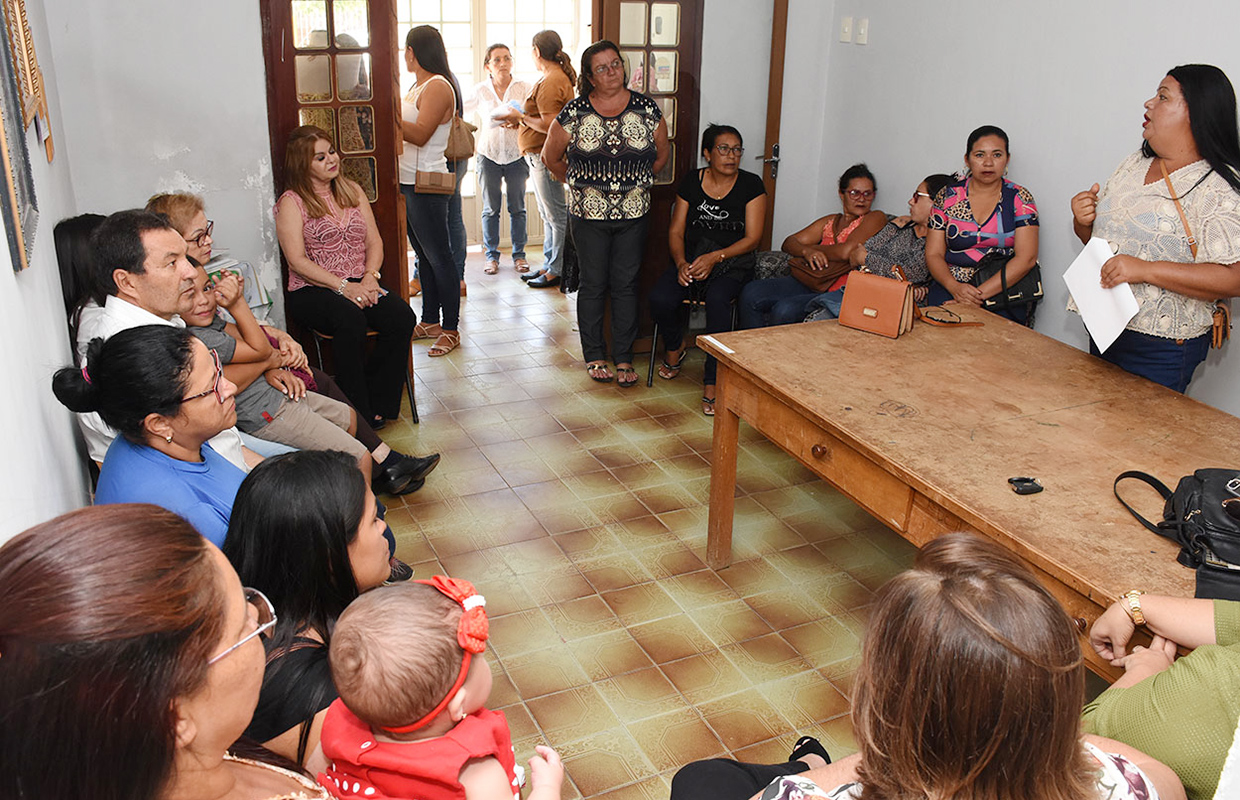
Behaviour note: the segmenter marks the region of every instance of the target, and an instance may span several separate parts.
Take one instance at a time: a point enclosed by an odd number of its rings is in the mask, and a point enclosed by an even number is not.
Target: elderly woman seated
[[[271,765],[272,753],[259,762],[230,753],[253,713],[263,672],[264,654],[261,638],[276,622],[275,610],[261,592],[244,587],[224,556],[179,515],[147,504],[82,508],[20,533],[0,548],[0,707],[7,736],[0,750],[0,798],[91,798],[103,800],[211,797],[220,800],[328,799],[328,794],[302,774]]]
[[[933,205],[931,198],[944,187],[953,182],[954,178],[944,173],[929,176],[917,186],[908,202],[909,214],[893,219],[876,234],[852,250],[848,260],[853,267],[885,277],[906,280],[914,284],[915,299],[920,303],[925,300],[931,280],[925,258],[925,241],[928,230],[928,223]],[[838,318],[845,287],[820,294],[808,303],[806,321]]]

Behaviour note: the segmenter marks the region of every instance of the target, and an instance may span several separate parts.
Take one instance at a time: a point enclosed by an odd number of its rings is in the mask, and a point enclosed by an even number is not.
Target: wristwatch
[[[1145,592],[1134,589],[1124,594],[1123,597],[1126,607],[1135,625],[1142,626],[1147,624],[1141,608],[1139,597],[1145,593]]]
[[[381,275],[380,271],[376,270],[372,270],[367,273],[374,277],[376,281],[381,281]]]

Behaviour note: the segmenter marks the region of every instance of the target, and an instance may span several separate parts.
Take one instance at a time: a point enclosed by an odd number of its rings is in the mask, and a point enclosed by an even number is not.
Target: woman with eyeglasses
[[[328,665],[328,650],[335,621],[353,599],[389,579],[388,545],[378,503],[348,455],[332,451],[302,451],[268,459],[253,470],[237,494],[223,551],[245,584],[260,589],[279,607],[282,619],[267,641],[267,664],[257,708],[245,735],[301,765],[315,751],[326,709],[337,696]]]
[[[1007,133],[994,125],[985,125],[974,130],[968,137],[965,158],[965,177],[940,191],[935,198],[926,245],[926,261],[934,280],[927,301],[931,305],[954,303],[983,307],[983,301],[998,295],[1003,289],[1003,277],[999,272],[979,283],[976,277],[976,266],[987,254],[1000,253],[1011,258],[1006,263],[1006,283],[1012,286],[1037,265],[1039,223],[1036,205],[1032,192],[1006,179],[1010,153]],[[998,314],[1021,324],[1030,324],[1031,304],[996,310]]]
[[[795,274],[753,281],[741,293],[738,305],[739,322],[742,328],[754,328],[800,322],[805,318],[809,302],[824,290],[833,291],[846,285],[852,251],[886,225],[886,214],[871,208],[876,194],[876,180],[864,162],[850,167],[839,177],[838,186],[842,212],[821,217],[785,239],[781,248],[783,252],[800,261],[813,276],[821,275],[826,284],[822,289],[803,283]]]
[[[636,386],[638,379],[632,363],[632,350],[638,327],[636,286],[645,244],[650,199],[649,188],[669,156],[667,126],[657,105],[646,95],[628,89],[624,62],[616,45],[606,40],[592,44],[582,55],[577,98],[568,103],[552,123],[541,156],[552,174],[569,185],[569,231],[581,261],[577,311],[583,353],[589,377],[598,382],[616,381],[621,388]],[[611,316],[611,348],[616,371],[609,369],[603,323],[609,304]]]
[[[0,796],[14,800],[90,797],[94,800],[261,800],[327,798],[328,794],[302,774],[272,765],[273,753],[255,761],[229,752],[249,721],[258,699],[264,664],[262,638],[276,622],[275,610],[260,591],[244,588],[228,561],[180,516],[152,505],[114,505],[82,508],[25,531],[0,547],[0,727],[6,733],[0,752]]]
[[[729,330],[732,305],[753,273],[754,252],[763,233],[767,197],[761,176],[738,168],[744,150],[740,132],[732,126],[711,124],[702,134],[702,155],[708,166],[685,174],[677,193],[669,235],[669,248],[673,262],[652,288],[650,298],[651,314],[663,335],[666,355],[658,375],[669,381],[680,373],[688,346],[684,340],[683,303],[691,299],[705,302],[707,334]],[[704,370],[703,413],[713,416],[717,362],[713,356],[706,357]]]
[[[925,240],[928,233],[928,222],[933,206],[932,199],[940,189],[955,181],[955,177],[944,174],[935,174],[929,176],[917,186],[908,202],[909,214],[891,220],[876,234],[854,248],[849,257],[850,267],[885,277],[909,281],[914,287],[914,300],[922,305],[928,293],[931,280],[925,260]],[[808,304],[806,321],[838,318],[845,289],[840,289],[819,294]]]
[[[95,500],[97,504],[126,503],[152,503],[174,511],[190,521],[199,532],[217,546],[223,542],[235,496],[246,474],[214,450],[207,441],[236,423],[235,385],[223,375],[218,356],[185,329],[168,326],[141,326],[89,343],[82,368],[66,367],[53,375],[52,390],[60,402],[74,412],[98,412],[104,421],[120,434],[109,448],[102,464]]]

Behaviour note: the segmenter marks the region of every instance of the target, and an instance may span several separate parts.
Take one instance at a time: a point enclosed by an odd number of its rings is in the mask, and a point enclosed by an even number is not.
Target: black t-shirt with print
[[[745,234],[745,207],[751,200],[766,193],[761,177],[745,170],[739,170],[736,182],[729,193],[723,198],[718,200],[705,194],[700,183],[705,170],[691,170],[681,182],[677,194],[688,203],[685,240],[685,254],[695,252],[696,243],[703,238],[708,238],[720,248],[727,247],[743,238]]]

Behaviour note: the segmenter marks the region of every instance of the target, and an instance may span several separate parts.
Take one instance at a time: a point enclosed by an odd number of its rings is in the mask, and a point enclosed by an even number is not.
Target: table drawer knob
[[[830,451],[826,446],[819,444],[814,444],[811,449],[811,453],[814,458],[821,460],[830,456]]]
[[[1085,634],[1088,629],[1088,623],[1086,619],[1082,617],[1076,617],[1073,621],[1078,630],[1081,634]]]

